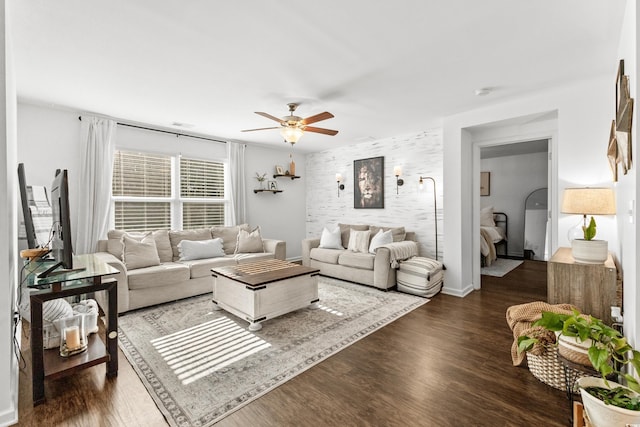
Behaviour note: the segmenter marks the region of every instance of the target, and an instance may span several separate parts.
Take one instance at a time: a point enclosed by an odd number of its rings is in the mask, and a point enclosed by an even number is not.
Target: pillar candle
[[[72,326],[65,329],[65,333],[67,348],[71,350],[75,349],[80,347],[80,341],[79,326]]]

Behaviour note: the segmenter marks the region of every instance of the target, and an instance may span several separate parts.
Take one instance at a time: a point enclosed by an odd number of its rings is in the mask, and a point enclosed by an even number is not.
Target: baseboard
[[[444,285],[441,291],[442,295],[443,294],[454,296],[462,298],[473,292],[474,289],[472,285],[468,285],[468,286],[461,290],[459,289],[449,288]]]
[[[302,259],[302,257],[300,256],[296,257],[287,258],[286,261],[298,263],[301,263]]]

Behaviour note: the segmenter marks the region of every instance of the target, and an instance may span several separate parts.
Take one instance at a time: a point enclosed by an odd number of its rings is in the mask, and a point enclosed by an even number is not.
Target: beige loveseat
[[[108,240],[99,240],[96,256],[120,271],[115,277],[118,282],[118,313],[201,294],[212,292],[212,281],[211,268],[238,264],[261,259],[276,258],[285,260],[286,254],[286,242],[272,239],[262,239],[259,229],[251,231],[248,223],[237,226],[206,228],[180,231],[158,230],[147,233],[137,233],[112,230],[108,233]],[[102,300],[105,296],[98,292],[95,298]],[[107,306],[101,301],[103,307]]]
[[[340,279],[385,289],[393,288],[396,284],[396,270],[400,261],[418,255],[418,246],[415,240],[415,232],[405,232],[404,227],[381,227],[370,225],[359,225],[339,224],[340,238],[340,248],[321,248],[321,238],[311,238],[302,240],[302,259],[303,265],[320,269],[320,274]],[[352,236],[352,230],[357,232],[364,231],[369,233],[366,250],[353,251],[349,249]],[[390,232],[394,242],[384,244],[373,251],[374,253],[369,252],[371,242],[380,230]]]

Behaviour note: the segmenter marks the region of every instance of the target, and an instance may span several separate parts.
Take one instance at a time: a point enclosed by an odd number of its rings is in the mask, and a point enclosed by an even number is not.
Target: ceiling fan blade
[[[264,130],[276,129],[280,129],[280,127],[269,127],[265,128],[261,128],[251,129],[241,130],[241,132],[257,131]]]
[[[306,126],[305,125],[304,130],[305,131],[319,133],[332,136],[336,135],[339,131],[329,129]]]
[[[263,112],[254,112],[257,114],[272,120],[276,121],[280,123],[283,123],[283,120],[267,113]]]
[[[324,112],[306,118],[301,121],[302,124],[309,124],[324,120],[329,119],[334,117],[334,115],[328,112]]]

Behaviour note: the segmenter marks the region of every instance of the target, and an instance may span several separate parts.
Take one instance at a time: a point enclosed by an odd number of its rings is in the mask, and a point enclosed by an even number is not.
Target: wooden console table
[[[84,269],[54,274],[44,278],[38,278],[37,274],[45,270],[51,263],[43,262],[26,276],[27,286],[35,290],[30,293],[31,335],[33,406],[45,402],[44,383],[45,379],[57,379],[98,364],[106,363],[106,376],[111,377],[117,376],[118,367],[117,328],[117,282],[103,283],[102,277],[118,273],[116,269],[97,259],[94,255],[89,254],[73,257],[74,268]],[[108,316],[104,343],[97,333],[89,336],[88,349],[84,352],[67,358],[60,356],[57,348],[45,351],[43,347],[43,303],[50,300],[95,292],[105,290],[108,294]]]
[[[616,268],[610,253],[608,259],[602,264],[589,264],[576,262],[571,253],[571,248],[561,247],[555,253],[549,261],[548,266],[547,298],[549,304],[570,303],[579,308],[583,313],[592,315],[610,325],[612,324],[611,313],[611,306],[622,306],[617,296]]]

